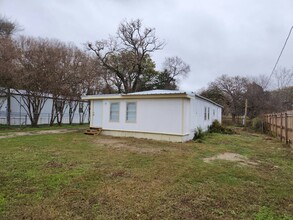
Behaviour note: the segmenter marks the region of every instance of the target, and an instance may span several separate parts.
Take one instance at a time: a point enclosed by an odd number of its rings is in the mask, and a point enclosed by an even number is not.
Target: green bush
[[[203,139],[205,135],[202,129],[203,128],[198,127],[195,131],[194,135],[193,140],[202,140]]]
[[[208,128],[208,132],[210,133],[214,133],[229,134],[234,134],[235,132],[233,130],[222,126],[218,120],[214,120],[216,121],[213,121],[212,126],[211,124]]]
[[[264,132],[264,124],[262,119],[258,117],[257,117],[253,119],[252,120],[252,129],[259,132]]]

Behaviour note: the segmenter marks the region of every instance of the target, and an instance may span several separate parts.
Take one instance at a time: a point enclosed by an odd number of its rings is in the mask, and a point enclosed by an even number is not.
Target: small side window
[[[207,117],[209,121],[210,118],[210,108],[208,106],[208,116]]]
[[[110,106],[110,121],[115,122],[119,122],[119,114],[120,104],[118,103],[111,103]]]
[[[127,103],[126,116],[126,122],[136,122],[136,102],[129,102]]]

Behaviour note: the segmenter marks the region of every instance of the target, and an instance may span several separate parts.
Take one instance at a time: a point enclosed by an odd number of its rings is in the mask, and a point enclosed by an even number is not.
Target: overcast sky
[[[125,19],[129,20],[140,18],[145,26],[156,28],[156,35],[167,43],[163,50],[152,54],[159,70],[165,57],[180,56],[191,68],[188,78],[181,80],[180,89],[196,91],[223,74],[249,76],[256,76],[260,74],[270,74],[290,29],[293,24],[293,0],[143,0],[52,0],[48,1],[42,0],[0,0],[0,14],[18,23],[24,30],[20,33],[26,35],[53,38],[68,42],[73,42],[81,48],[87,42],[106,38],[110,35],[114,35],[120,22]],[[293,68],[293,36],[291,36],[278,66]]]

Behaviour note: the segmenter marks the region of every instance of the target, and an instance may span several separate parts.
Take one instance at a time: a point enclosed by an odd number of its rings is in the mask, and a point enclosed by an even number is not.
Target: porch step
[[[102,132],[102,128],[91,128],[87,129],[84,133],[84,134],[91,135],[98,135]]]

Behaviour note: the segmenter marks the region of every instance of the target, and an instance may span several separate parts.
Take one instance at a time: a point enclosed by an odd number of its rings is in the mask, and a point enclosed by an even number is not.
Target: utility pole
[[[245,99],[245,112],[243,118],[243,126],[246,126],[246,121],[247,113],[248,101],[249,100]]]

